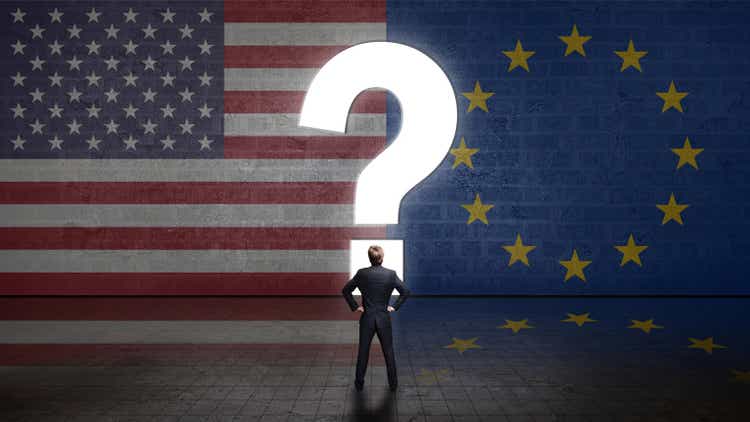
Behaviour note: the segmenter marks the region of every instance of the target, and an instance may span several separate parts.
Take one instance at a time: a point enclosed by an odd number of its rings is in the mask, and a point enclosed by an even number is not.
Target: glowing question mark
[[[327,62],[316,75],[307,91],[302,108],[299,125],[307,127],[344,133],[350,108],[356,96],[368,88],[385,88],[399,99],[402,114],[401,129],[396,139],[361,172],[357,180],[354,208],[354,224],[397,224],[400,204],[403,197],[440,164],[453,143],[457,122],[457,106],[454,91],[447,76],[433,60],[415,48],[392,42],[368,42],[353,46],[339,53]],[[350,252],[351,268],[356,272],[355,262],[366,261],[366,249],[373,241],[384,245],[389,268],[395,269],[403,280],[403,240],[353,240]]]

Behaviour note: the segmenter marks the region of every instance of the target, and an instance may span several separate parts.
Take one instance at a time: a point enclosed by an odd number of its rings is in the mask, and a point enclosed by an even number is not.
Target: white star
[[[43,134],[43,127],[47,125],[46,124],[40,123],[38,119],[35,119],[35,122],[28,125],[32,128],[32,135],[37,133],[42,134]]]
[[[35,70],[41,70],[43,69],[43,65],[46,61],[38,59],[40,58],[37,55],[35,59],[30,61],[30,62],[32,65],[32,71]]]
[[[200,118],[210,118],[211,116],[211,111],[213,111],[213,108],[208,107],[206,103],[204,103],[202,107],[196,109],[200,111]]]
[[[149,101],[154,102],[157,93],[156,91],[152,91],[150,87],[146,91],[142,92],[142,95],[144,95],[144,103]]]
[[[178,28],[178,30],[182,33],[181,35],[181,39],[188,38],[192,38],[192,33],[194,29],[189,27],[186,23],[183,28]]]
[[[169,22],[174,23],[173,17],[174,19],[175,13],[171,12],[170,8],[167,8],[165,12],[160,12],[163,18],[163,23]]]
[[[107,98],[107,103],[112,102],[118,103],[117,102],[117,97],[119,94],[119,92],[115,91],[114,88],[110,88],[110,90],[109,91],[104,93]]]
[[[142,61],[145,67],[144,70],[154,70],[155,72],[155,65],[157,61],[152,59],[149,55],[146,59]]]
[[[136,85],[136,80],[140,78],[131,72],[127,75],[122,76],[125,80],[125,87],[133,85],[131,86],[135,87]]]
[[[205,149],[210,150],[211,150],[210,144],[214,142],[212,139],[208,139],[206,135],[204,133],[204,137],[198,140],[201,146],[200,149],[201,151]]]
[[[163,150],[169,149],[174,150],[174,145],[176,141],[172,139],[168,134],[167,137],[159,141],[163,144]]]
[[[60,13],[56,7],[53,11],[54,12],[49,12],[48,14],[51,18],[51,23],[52,23],[56,22],[61,23],[61,17],[65,14],[61,12]]]
[[[93,8],[88,12],[85,14],[89,17],[88,21],[89,23],[94,22],[99,22],[99,16],[101,16],[102,12],[97,12],[95,8]]]
[[[50,114],[50,119],[55,118],[55,117],[60,118],[62,117],[61,113],[64,109],[60,107],[56,102],[53,107],[47,109],[50,111],[51,115]]]
[[[27,77],[20,74],[20,72],[17,72],[16,76],[10,75],[11,79],[13,79],[13,86],[24,86],[24,81]]]
[[[201,23],[205,21],[210,23],[211,21],[211,16],[215,13],[211,12],[207,12],[209,11],[205,8],[204,8],[203,12],[199,12],[198,15],[199,15],[201,19],[200,21]]]
[[[182,130],[181,134],[187,133],[192,134],[192,126],[193,128],[194,124],[190,123],[188,119],[186,118],[184,123],[179,124]]]
[[[55,72],[55,74],[47,77],[50,79],[50,87],[54,86],[58,86],[61,87],[61,83],[64,77],[57,74],[59,73]]]
[[[144,128],[144,135],[149,133],[154,134],[155,134],[155,129],[158,125],[154,123],[153,124],[149,118],[147,122],[142,124]]]
[[[53,139],[49,139],[48,141],[51,145],[50,149],[51,151],[55,149],[62,150],[61,144],[65,141],[61,139],[56,135]]]
[[[126,51],[125,54],[131,54],[129,53],[136,54],[136,51],[135,51],[138,46],[138,44],[134,44],[132,40],[129,40],[128,44],[123,44],[123,48],[124,47]]]
[[[207,72],[204,71],[203,75],[199,75],[198,77],[201,82],[200,86],[210,86],[210,83],[213,78],[213,77],[208,75]]]
[[[150,22],[147,27],[142,29],[141,29],[144,33],[144,39],[149,39],[147,38],[155,39],[155,34],[158,29],[151,26]]]
[[[77,91],[76,87],[74,86],[71,91],[70,90],[67,94],[70,98],[69,97],[69,102],[80,102],[80,97],[82,94],[82,92]]]
[[[189,91],[188,87],[185,87],[185,90],[182,92],[178,92],[178,93],[182,98],[182,102],[189,101],[187,102],[192,102],[192,96],[196,93]]]
[[[85,142],[88,144],[88,150],[90,150],[94,149],[98,151],[99,149],[99,145],[102,141],[101,139],[97,139],[92,133],[91,137]]]
[[[168,118],[166,117],[174,118],[173,112],[177,109],[170,106],[172,105],[168,104],[166,106],[161,108],[161,110],[163,113],[163,118]]]
[[[163,80],[163,86],[167,86],[168,85],[174,87],[173,81],[177,78],[173,77],[168,71],[167,74],[164,76],[159,77]]]
[[[73,57],[73,58],[69,60],[65,61],[69,64],[69,70],[71,70],[75,69],[80,71],[80,64],[84,62],[83,61],[76,58],[78,57],[74,56]]]
[[[107,39],[114,38],[112,39],[117,39],[118,35],[119,29],[113,26],[115,25],[111,24],[110,24],[109,28],[104,29],[107,34]]]
[[[131,8],[126,12],[122,12],[125,17],[125,22],[131,22],[136,23],[136,16],[140,13],[134,12],[132,8]]]
[[[32,97],[32,103],[39,101],[39,102],[43,102],[43,96],[46,94],[38,89],[40,88],[35,88],[35,91],[30,93]]]
[[[69,134],[74,134],[72,133],[80,134],[80,130],[79,130],[82,125],[75,120],[77,119],[72,119],[74,120],[70,123],[66,124],[70,130]]]
[[[105,123],[105,127],[107,128],[107,134],[113,133],[117,134],[119,124],[115,123],[114,120],[110,120],[110,122],[109,123]]]
[[[127,106],[129,107],[124,107],[123,110],[126,113],[125,118],[131,117],[136,118],[136,117],[135,113],[140,109],[134,107],[132,103]]]
[[[201,55],[205,54],[210,55],[211,53],[210,49],[214,46],[213,44],[209,44],[208,45],[207,40],[204,40],[202,44],[198,44],[198,48],[199,47],[201,51],[200,53]]]
[[[17,7],[16,11],[11,13],[11,15],[14,19],[13,23],[20,22],[24,23],[24,19],[23,19],[26,14],[25,12],[21,11],[21,9]]]
[[[184,60],[178,60],[178,61],[182,66],[181,71],[183,71],[186,69],[188,69],[192,71],[192,65],[195,61],[190,59],[187,55]]]
[[[69,33],[69,39],[75,38],[80,39],[80,34],[82,30],[83,29],[76,27],[78,26],[74,24],[74,25],[66,29]]]
[[[32,33],[32,39],[36,39],[37,37],[41,39],[43,39],[43,33],[45,29],[40,27],[37,23],[34,28],[29,28]]]
[[[91,74],[85,77],[88,81],[89,85],[87,86],[90,86],[94,85],[98,87],[99,80],[103,78],[102,77],[95,74],[96,73],[92,70]]]
[[[13,145],[13,150],[21,149],[22,150],[24,149],[24,145],[26,142],[26,140],[22,139],[19,134],[15,139],[11,139],[10,141]]]
[[[168,54],[173,55],[175,51],[173,51],[176,46],[176,44],[172,44],[168,39],[165,43],[160,45],[163,50],[164,55]]]
[[[86,108],[88,112],[88,117],[91,118],[99,118],[99,112],[102,109],[96,106],[97,105],[92,103],[90,107]]]
[[[117,67],[120,61],[116,59],[112,56],[110,56],[110,58],[104,61],[107,65],[107,70],[111,70],[118,71]]]
[[[24,55],[24,49],[27,45],[20,42],[22,41],[18,40],[15,44],[11,44],[11,46],[14,50],[13,55],[19,54]]]
[[[64,45],[65,44],[60,44],[56,39],[53,44],[48,45],[51,50],[51,51],[50,55],[54,55],[56,54],[61,55],[61,50]]]
[[[90,55],[95,54],[99,55],[99,49],[101,46],[101,44],[95,43],[97,42],[93,40],[88,44],[86,46],[89,50],[88,54]]]
[[[136,144],[139,142],[138,139],[133,138],[131,133],[127,139],[123,139],[123,143],[124,142],[126,146],[125,150],[127,151],[127,150],[131,149],[135,151],[136,149]]]
[[[14,119],[19,117],[23,119],[24,117],[24,113],[26,109],[19,104],[21,103],[17,103],[15,107],[10,109],[14,114],[13,119],[14,117]]]

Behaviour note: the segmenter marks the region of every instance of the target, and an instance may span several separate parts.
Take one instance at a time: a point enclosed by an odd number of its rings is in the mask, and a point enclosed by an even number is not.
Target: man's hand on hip
[[[387,309],[388,312],[394,312],[395,310],[396,309],[391,306],[388,306]]]
[[[364,308],[361,306],[360,306],[354,311],[358,312],[362,312],[362,313],[364,312]]]

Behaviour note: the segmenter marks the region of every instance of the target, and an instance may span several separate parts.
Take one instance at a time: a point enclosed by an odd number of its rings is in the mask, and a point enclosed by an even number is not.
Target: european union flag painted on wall
[[[747,272],[750,237],[748,192],[750,58],[750,11],[745,4],[707,3],[586,3],[412,2],[388,1],[388,40],[416,46],[439,62],[452,81],[459,103],[459,122],[454,145],[442,166],[403,199],[400,224],[389,228],[389,236],[405,238],[405,272],[414,292],[425,294],[750,294]],[[398,132],[400,118],[397,101],[388,102],[389,140]]]

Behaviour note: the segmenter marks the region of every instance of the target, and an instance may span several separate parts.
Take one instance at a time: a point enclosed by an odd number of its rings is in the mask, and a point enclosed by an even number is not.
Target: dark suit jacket
[[[355,288],[359,288],[362,295],[362,305],[366,313],[380,311],[387,312],[387,307],[389,304],[391,294],[394,288],[401,294],[392,306],[396,311],[404,303],[411,292],[404,283],[400,280],[395,271],[379,266],[373,266],[365,268],[359,269],[355,275],[344,287],[341,292],[353,312],[358,307],[357,303],[353,297],[352,292]]]

